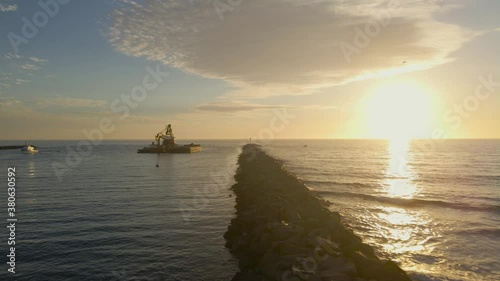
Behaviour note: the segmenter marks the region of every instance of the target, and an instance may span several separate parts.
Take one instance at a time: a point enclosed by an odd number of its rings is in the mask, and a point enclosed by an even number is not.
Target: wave
[[[434,183],[445,180],[449,182],[450,181],[458,183],[468,183],[481,184],[486,181],[495,182],[500,181],[500,175],[474,175],[470,174],[464,175],[439,174],[436,173],[432,173],[423,178],[417,179],[415,181],[422,182]]]
[[[401,207],[425,207],[429,206],[434,207],[450,208],[462,210],[467,210],[485,212],[500,212],[500,205],[472,205],[464,203],[444,201],[440,200],[430,200],[411,198],[413,199],[399,198],[390,197],[382,196],[378,196],[366,194],[345,192],[329,191],[316,191],[314,192],[322,196],[336,195],[340,196],[349,197],[361,198],[361,199],[373,201]]]
[[[490,180],[500,180],[500,175],[473,175],[474,178],[482,178]]]
[[[327,180],[306,180],[303,182],[307,185],[306,186],[309,184],[324,184],[333,185],[346,186],[360,188],[372,188],[373,186],[366,184],[355,182],[351,182],[347,183],[343,182],[338,182]]]
[[[478,229],[472,229],[457,231],[457,233],[469,235],[473,235],[490,236],[494,238],[496,238],[500,236],[500,230],[498,227],[497,229],[491,228],[482,228]]]

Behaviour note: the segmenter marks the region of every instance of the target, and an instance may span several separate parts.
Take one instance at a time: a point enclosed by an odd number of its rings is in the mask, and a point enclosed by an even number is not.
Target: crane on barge
[[[170,123],[163,130],[159,132],[154,136],[154,140],[150,146],[138,149],[137,153],[153,153],[158,154],[158,163],[159,161],[159,153],[192,153],[200,151],[202,149],[201,145],[192,143],[185,145],[179,145],[175,143],[175,137]],[[157,168],[159,165],[157,162]]]
[[[163,130],[156,134],[155,139],[157,142],[159,148],[160,144],[160,140],[163,140],[162,144],[166,149],[171,148],[176,146],[175,143],[175,139],[171,125],[172,124],[168,124]]]
[[[172,129],[171,124],[168,124],[164,129],[156,134],[154,139],[156,140],[157,144],[157,162],[156,167],[159,167],[159,160],[161,151],[160,146],[160,141],[163,140],[163,147],[168,148],[174,147],[175,145],[175,138]]]

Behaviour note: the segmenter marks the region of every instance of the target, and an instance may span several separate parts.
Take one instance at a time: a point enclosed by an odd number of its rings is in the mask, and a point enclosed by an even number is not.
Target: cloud
[[[303,85],[283,85],[269,84],[265,86],[260,85],[238,84],[240,85],[235,85],[235,87],[224,94],[221,98],[230,100],[235,99],[239,100],[251,98],[256,99],[267,98],[267,97],[288,95],[289,96],[295,96],[314,93],[318,89],[311,86]]]
[[[0,108],[3,110],[11,109],[14,108],[18,108],[20,105],[21,107],[21,102],[18,100],[12,97],[7,97],[0,95]]]
[[[77,98],[57,97],[31,100],[27,101],[21,101],[11,96],[4,96],[0,94],[0,108],[5,113],[15,113],[19,114],[22,113],[28,115],[36,113],[41,114],[59,115],[63,114],[65,116],[87,115],[95,117],[103,115],[109,115],[111,114],[106,107],[109,104],[103,100],[85,99]]]
[[[27,57],[21,56],[17,54],[8,53],[0,57],[0,90],[3,88],[8,88],[15,85],[18,85],[29,82],[31,81],[27,78],[34,76],[35,71],[39,71],[44,63],[49,61],[46,59],[34,57]]]
[[[195,110],[202,111],[212,112],[227,113],[231,113],[245,111],[250,111],[266,109],[273,109],[280,108],[280,106],[274,105],[255,104],[239,102],[215,102],[213,103],[209,103],[197,106]]]
[[[24,64],[20,66],[22,69],[29,70],[38,70],[41,68],[38,66],[33,64],[27,63],[28,64]]]
[[[4,55],[4,58],[7,59],[17,59],[22,58],[21,56],[17,54],[7,53],[8,54]]]
[[[226,1],[191,1],[179,0],[157,1],[141,1],[142,5],[128,0],[129,5],[115,10],[112,15],[113,20],[108,33],[110,43],[119,51],[128,55],[156,60],[185,71],[207,77],[223,79],[240,89],[249,88],[275,89],[261,92],[262,96],[289,94],[307,94],[321,88],[364,79],[426,69],[452,61],[451,54],[475,35],[459,26],[440,22],[434,19],[435,14],[458,6],[443,5],[443,1],[389,1],[381,0],[368,2],[339,0],[335,1],[319,0],[262,0],[244,1],[238,6],[215,7],[213,3],[230,3]],[[359,44],[359,32],[377,35],[367,37],[368,43]],[[348,44],[358,50],[347,59],[345,53]],[[399,7],[388,7],[389,2],[400,3]]]
[[[30,82],[30,80],[20,79],[15,79],[15,82],[13,82],[17,85],[19,85],[25,83]]]
[[[280,109],[284,108],[291,109],[314,109],[318,110],[325,109],[332,109],[336,108],[335,106],[319,105],[296,106],[294,105],[272,105],[260,104],[244,102],[237,102],[231,101],[229,102],[217,102],[209,103],[197,106],[196,109],[198,111],[208,112],[225,113],[232,113],[250,111],[265,110]]]
[[[15,4],[9,4],[0,2],[0,12],[12,12],[17,10],[18,6]]]
[[[106,100],[84,99],[78,98],[58,97],[53,98],[39,99],[35,102],[36,107],[41,109],[50,108],[93,108],[100,109],[104,108],[107,104]]]
[[[34,57],[29,57],[29,59],[37,63],[42,63],[49,62],[47,61],[49,60],[40,58]]]

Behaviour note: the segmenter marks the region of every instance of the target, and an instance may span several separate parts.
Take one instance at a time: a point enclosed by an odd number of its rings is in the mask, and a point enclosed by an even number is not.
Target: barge
[[[172,129],[171,124],[168,124],[165,129],[158,133],[155,137],[155,141],[152,142],[152,144],[141,149],[138,149],[137,153],[193,153],[198,152],[202,150],[202,146],[198,144],[193,143],[185,145],[179,145],[175,143],[175,138]]]

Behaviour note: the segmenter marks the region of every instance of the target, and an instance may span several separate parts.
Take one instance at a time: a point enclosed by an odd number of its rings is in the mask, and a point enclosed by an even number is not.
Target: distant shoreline
[[[258,145],[249,144],[244,146],[238,161],[239,167],[235,178],[237,182],[232,188],[236,196],[236,215],[224,236],[227,241],[226,246],[239,261],[239,270],[232,280],[354,280],[407,281],[411,280],[403,270],[392,261],[382,261],[376,256],[372,247],[363,243],[360,238],[342,224],[339,214],[328,210],[326,206],[330,203],[317,197],[299,180],[285,170],[280,162],[267,155]]]

